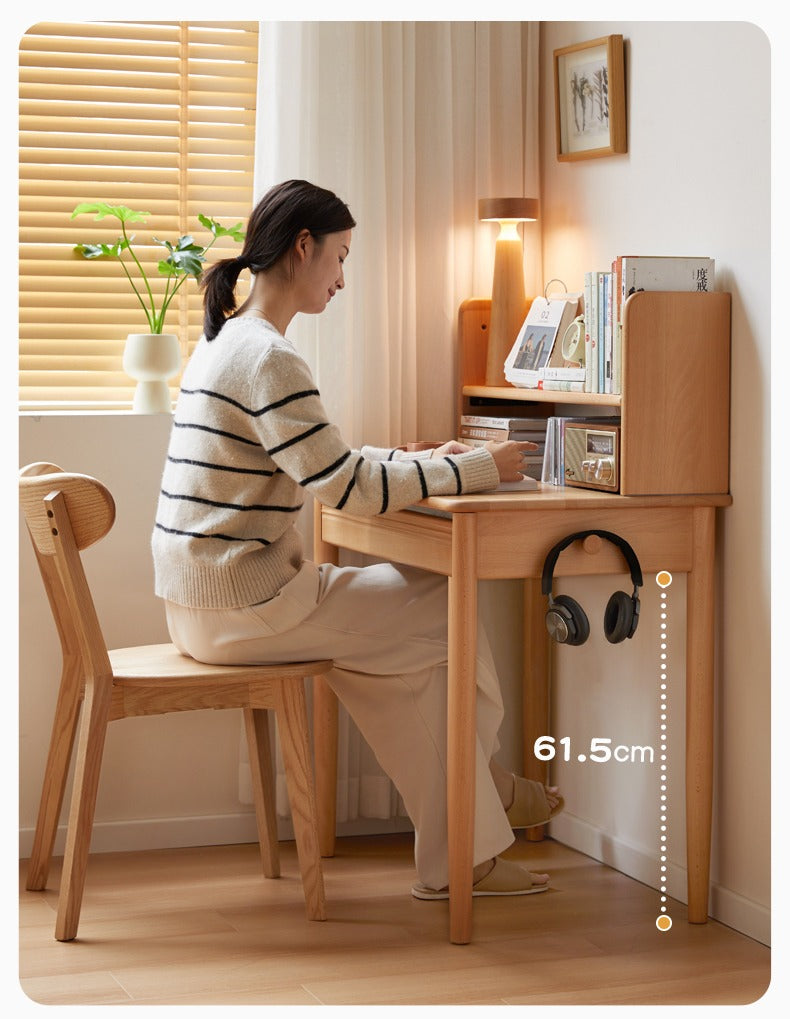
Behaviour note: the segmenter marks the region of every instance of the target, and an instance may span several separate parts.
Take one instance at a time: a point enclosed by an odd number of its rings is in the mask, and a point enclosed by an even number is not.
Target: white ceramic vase
[[[137,380],[132,409],[136,413],[172,413],[172,402],[167,380],[180,371],[181,359],[178,337],[173,334],[146,334],[128,334],[123,357],[123,369],[130,377]]]

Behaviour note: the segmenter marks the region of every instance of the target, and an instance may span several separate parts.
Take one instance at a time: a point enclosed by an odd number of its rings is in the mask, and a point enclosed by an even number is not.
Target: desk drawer
[[[655,573],[662,569],[680,573],[690,571],[692,564],[693,507],[655,507],[657,508],[584,510],[552,510],[523,513],[492,512],[478,515],[478,577],[487,579],[541,576],[546,554],[559,541],[568,534],[589,529],[605,529],[619,534],[634,548],[644,573]],[[554,576],[577,576],[629,572],[620,551],[605,541],[595,554],[588,553],[577,543],[565,550],[557,563]]]

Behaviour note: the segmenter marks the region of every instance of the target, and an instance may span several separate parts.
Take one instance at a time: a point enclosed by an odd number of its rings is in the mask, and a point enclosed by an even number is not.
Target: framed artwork
[[[627,151],[626,134],[624,57],[623,35],[612,35],[554,50],[555,101],[557,160],[566,161],[599,157]]]

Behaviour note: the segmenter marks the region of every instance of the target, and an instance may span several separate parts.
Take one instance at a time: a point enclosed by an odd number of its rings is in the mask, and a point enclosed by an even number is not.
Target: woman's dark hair
[[[241,270],[248,268],[254,273],[270,269],[291,249],[301,231],[306,229],[316,238],[354,228],[356,224],[347,206],[332,192],[302,180],[289,180],[273,187],[264,195],[250,216],[243,248],[239,256],[218,261],[205,271],[200,281],[204,294],[204,333],[207,340],[213,340],[227,318],[236,308],[235,287]]]

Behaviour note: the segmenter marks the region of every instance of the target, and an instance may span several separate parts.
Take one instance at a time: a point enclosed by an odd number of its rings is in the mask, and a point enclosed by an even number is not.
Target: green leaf
[[[175,245],[168,241],[153,237],[152,240],[156,243],[167,248],[172,253],[176,252],[189,251],[202,254],[205,250],[205,248],[195,243],[191,235],[186,235],[179,238]]]
[[[171,277],[176,277],[180,275],[183,275],[171,260],[167,259],[168,260],[160,260],[157,264],[158,271],[161,275]]]
[[[122,205],[113,205],[105,203],[79,203],[72,213],[72,219],[81,214],[88,213],[95,213],[95,219],[100,220],[108,216],[112,216],[122,222],[143,222],[151,213],[146,211],[136,211]]]
[[[79,244],[74,247],[74,251],[81,255],[87,259],[91,259],[103,257],[111,257],[120,258],[123,251],[129,247],[130,242],[121,237],[117,239],[114,244],[101,243],[97,244]]]
[[[199,214],[198,218],[200,223],[213,234],[215,238],[229,236],[238,242],[242,242],[245,236],[241,222],[237,223],[233,227],[225,228],[217,221],[203,215]]]
[[[169,276],[181,274],[197,277],[202,273],[203,264],[205,260],[203,254],[190,249],[182,251],[173,250],[169,258],[159,262],[158,267],[160,273]]]

